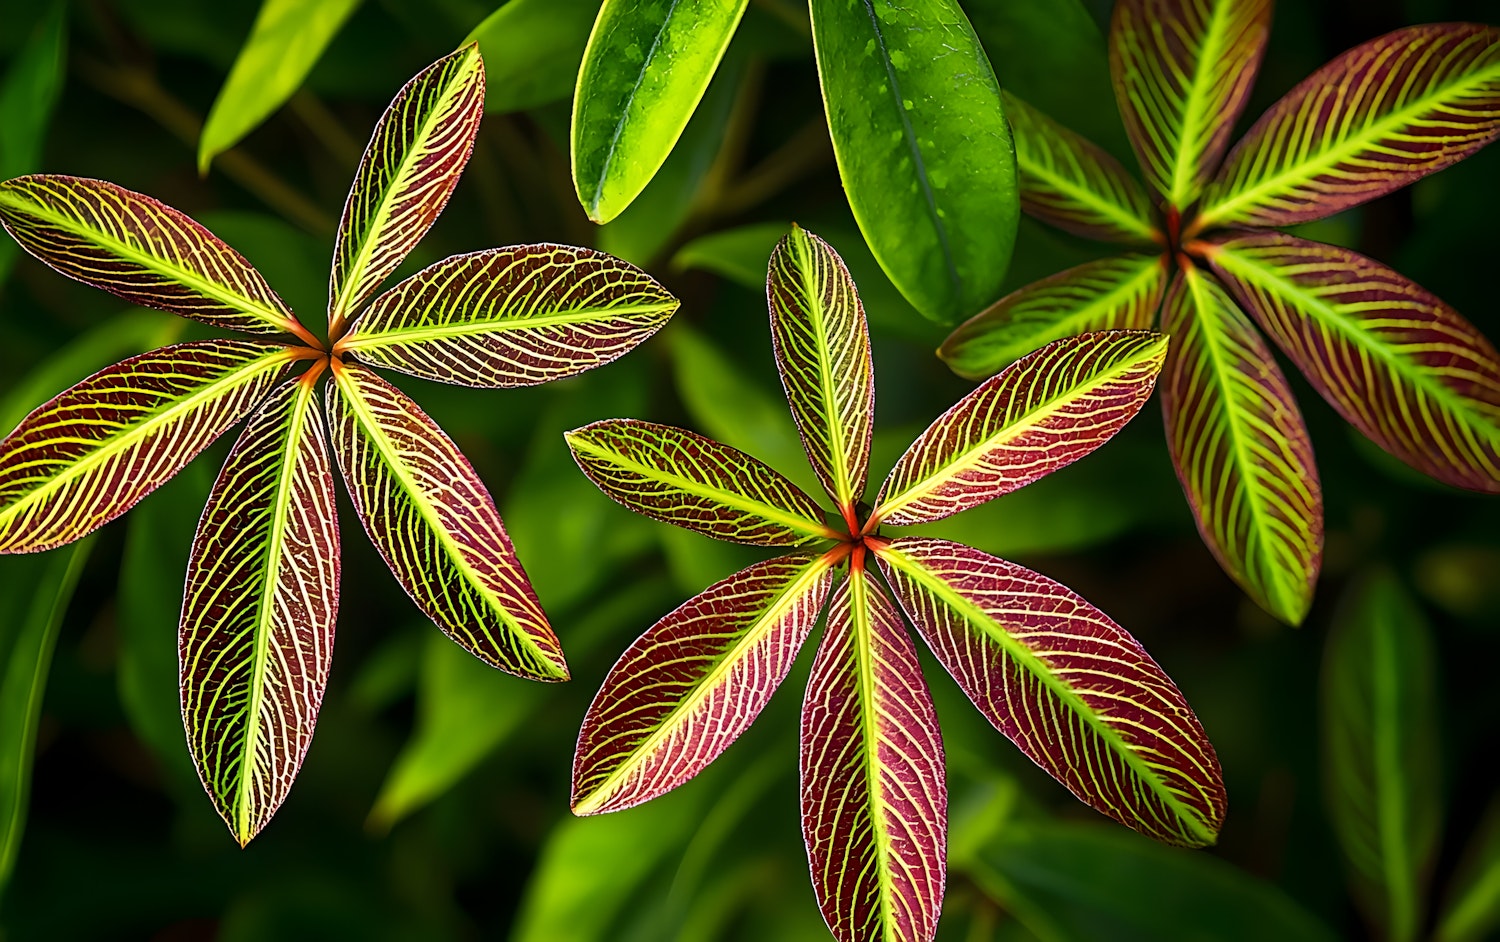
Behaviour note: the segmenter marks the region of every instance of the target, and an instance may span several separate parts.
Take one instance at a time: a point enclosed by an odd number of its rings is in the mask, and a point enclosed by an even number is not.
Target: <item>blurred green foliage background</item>
[[[257,16],[256,0],[0,0],[0,177],[38,170],[106,178],[184,209],[246,255],[300,312],[322,306],[333,225],[366,135],[386,102],[409,76],[477,30],[489,72],[489,109],[469,171],[442,219],[398,276],[452,253],[535,240],[594,245],[646,266],[684,301],[671,326],[631,356],[591,374],[538,388],[490,392],[403,382],[459,443],[488,483],[574,667],[571,685],[531,685],[483,667],[426,624],[363,540],[347,540],[337,661],[307,766],[276,820],[246,851],[236,848],[200,790],[185,749],[177,703],[176,622],[191,533],[227,440],[81,550],[0,559],[0,661],[6,691],[75,577],[44,694],[23,842],[0,906],[5,939],[209,939],[818,940],[828,938],[814,903],[797,823],[796,716],[812,645],[756,726],[702,777],[649,806],[596,819],[571,819],[566,804],[573,742],[585,707],[615,656],[656,617],[758,554],[653,523],[610,503],[573,466],[560,432],[602,417],[630,416],[685,425],[807,476],[772,366],[763,289],[765,257],[793,219],[830,240],[854,270],[872,321],[879,395],[873,475],[967,388],[931,355],[947,329],[922,319],[897,294],[865,249],[842,197],[824,124],[805,11],[792,0],[755,0],[715,82],[659,177],[621,218],[600,229],[587,222],[568,178],[568,97],[596,0],[364,0],[355,6],[295,95],[199,177],[199,131]],[[1500,745],[1494,676],[1500,645],[1500,502],[1434,485],[1359,438],[1296,377],[1327,495],[1327,558],[1315,608],[1302,630],[1281,627],[1240,595],[1201,545],[1169,463],[1154,407],[1093,457],[958,520],[922,527],[1043,570],[1083,594],[1140,638],[1196,707],[1224,765],[1231,810],[1219,847],[1200,853],[1163,848],[1101,819],[1024,760],[928,663],[947,744],[952,810],[950,888],[939,939],[1170,939],[1485,938],[1500,918],[1500,815],[1492,759]],[[1500,148],[1493,148],[1418,185],[1316,226],[1316,238],[1350,246],[1396,266],[1500,338],[1495,279]],[[131,309],[21,257],[0,245],[0,427],[109,361],[200,332],[169,315]],[[1106,0],[964,0],[1003,84],[1128,159],[1103,56]],[[1394,27],[1432,20],[1500,21],[1495,0],[1302,0],[1282,3],[1248,120],[1333,54]],[[1023,221],[1009,288],[1089,258],[1095,247]],[[17,806],[25,700],[0,698],[0,813]],[[1405,835],[1410,867],[1370,865],[1369,834]]]

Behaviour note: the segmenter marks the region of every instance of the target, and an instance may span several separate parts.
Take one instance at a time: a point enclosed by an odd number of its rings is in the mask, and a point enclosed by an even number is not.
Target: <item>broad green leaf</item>
[[[874,411],[873,373],[867,324],[855,284],[837,253],[824,240],[795,226],[774,250],[769,263],[767,290],[774,351],[783,386],[812,468],[845,517],[852,523],[852,515],[865,490]]]
[[[1500,354],[1474,326],[1429,292],[1384,265],[1351,251],[1274,232],[1231,238],[1208,248],[1208,262],[1244,307],[1338,412],[1372,441],[1413,467],[1449,485],[1491,493],[1500,492]]]
[[[477,48],[472,42],[433,64],[410,80],[391,102],[372,135],[351,186],[337,234],[329,290],[329,332],[337,337],[361,304],[395,270],[442,212],[470,155],[484,109],[484,68]]]
[[[531,679],[557,681],[569,678],[561,649],[526,576],[487,489],[463,454],[417,404],[366,368],[347,363],[335,367],[327,405],[333,448],[353,503],[366,532],[414,603],[450,638],[491,666]]]
[[[338,603],[340,562],[338,521],[325,434],[315,400],[317,373],[286,383],[268,398],[234,445],[203,510],[190,558],[180,626],[181,704],[190,748],[208,796],[242,847],[258,834],[285,800],[310,745],[331,662]]]
[[[1132,636],[1074,592],[1043,576],[958,543],[902,537],[877,550],[877,559],[900,603],[940,661],[983,715],[1029,757],[1081,800],[1120,823],[1167,843],[1196,847],[1214,843],[1225,814],[1226,798],[1218,759],[1202,727],[1179,690]]]
[[[835,938],[842,942],[929,942],[935,933],[945,885],[947,805],[943,746],[935,710],[914,647],[897,610],[868,572],[855,567],[831,595],[825,632],[814,661],[802,711],[800,746],[802,826],[819,907]]]
[[[533,385],[568,376],[612,361],[654,334],[679,306],[659,283],[634,266],[593,250],[546,244],[487,250],[449,258],[426,268],[374,300],[338,345],[364,362],[432,380],[468,386],[497,387]]]
[[[37,170],[54,108],[66,77],[67,4],[61,0],[52,0],[33,37],[23,45],[7,71],[0,78],[0,180]],[[0,240],[0,285],[4,281],[17,256],[16,247]]]
[[[579,68],[601,0],[507,0],[471,32],[464,42],[476,42],[488,65],[486,108],[492,113],[512,112],[567,99],[575,88]]]
[[[15,865],[27,817],[32,766],[45,688],[62,619],[92,545],[91,540],[48,556],[20,559],[0,559],[0,661],[0,895],[4,891]]]
[[[634,420],[603,420],[565,434],[567,443],[580,467],[607,496],[635,512],[722,540],[764,546],[793,546],[837,536],[823,521],[823,511],[814,500],[769,466],[736,449],[674,427]]]
[[[137,356],[100,371],[36,409],[0,445],[0,553],[35,552],[71,542],[116,518],[177,472],[208,445],[249,413],[290,367],[291,357],[283,347],[252,341],[228,340],[184,343]]]
[[[1434,642],[1419,610],[1390,572],[1378,572],[1363,579],[1347,598],[1328,638],[1323,668],[1322,703],[1325,804],[1368,913],[1393,942],[1416,940],[1424,920],[1425,883],[1437,848],[1441,822],[1441,806]]]
[[[1323,537],[1322,495],[1307,429],[1286,380],[1264,340],[1212,276],[1189,268],[1174,281],[1164,304],[1162,327],[1172,338],[1162,382],[1162,404],[1172,458],[1203,539],[1228,574],[1264,609],[1291,625],[1300,624],[1310,605],[1320,567]]]
[[[198,154],[199,173],[206,173],[214,157],[234,146],[294,94],[336,34],[361,0],[264,0],[249,35],[209,111],[199,139]]]
[[[1471,24],[1432,24],[1398,30],[1353,48],[1314,73],[1268,110],[1237,145],[1204,196],[1198,227],[1241,225],[1282,226],[1319,219],[1383,195],[1469,156],[1500,136],[1500,28]]]
[[[709,271],[743,287],[758,290],[763,287],[765,276],[765,259],[771,254],[789,228],[784,222],[758,223],[711,233],[697,238],[680,248],[672,258],[671,265],[673,269]]]
[[[1235,121],[1244,109],[1260,65],[1270,30],[1271,0],[1121,0],[1116,4],[1110,31],[1110,63],[1116,98],[1128,133],[1148,183],[1165,203],[1164,209],[1186,212],[1213,174],[1227,146]]]
[[[1022,359],[971,392],[931,424],[896,463],[882,487],[872,518],[894,526],[922,523],[947,517],[1016,489],[1085,456],[1108,440],[1138,412],[1153,389],[1166,352],[1167,338],[1147,331],[1101,331],[1054,342]]]
[[[600,224],[612,220],[641,193],[673,148],[704,93],[747,6],[749,0],[704,0],[686,4],[656,0],[604,0],[582,61],[574,101],[571,134],[573,178],[578,197],[589,217]]]
[[[56,175],[30,175],[0,183],[0,222],[25,250],[65,276],[105,290],[133,304],[164,310],[207,323],[251,333],[272,334],[297,330],[296,318],[261,276],[242,256],[188,216],[154,199],[103,181]]]
[[[810,5],[814,43],[828,123],[843,184],[859,227],[880,265],[911,304],[927,318],[948,323],[969,316],[997,299],[1014,244],[1018,215],[1015,152],[993,69],[956,0],[936,0],[907,6],[888,0],[812,0]]]
[[[1163,241],[1153,221],[1155,214],[1146,191],[1115,158],[1087,140],[1008,93],[1003,96],[1015,143],[1022,209],[1034,217],[1069,232],[1096,239],[1133,244],[1147,244]]]
[[[947,338],[937,352],[955,373],[970,379],[984,379],[1047,343],[1092,331],[1108,329],[1149,329],[1155,320],[1167,279],[1165,258],[1153,255],[1128,255],[1102,259],[1080,265],[1020,288],[960,326]]]
[[[1458,869],[1450,883],[1448,899],[1434,935],[1437,942],[1476,942],[1491,937],[1500,922],[1500,802],[1493,800],[1478,830],[1470,839]]]
[[[827,560],[812,556],[786,556],[758,563],[719,582],[659,620],[628,648],[611,670],[585,716],[574,760],[572,802],[574,814],[589,815],[633,807],[671,790],[697,775],[750,726],[780,684],[820,613],[834,576]]]

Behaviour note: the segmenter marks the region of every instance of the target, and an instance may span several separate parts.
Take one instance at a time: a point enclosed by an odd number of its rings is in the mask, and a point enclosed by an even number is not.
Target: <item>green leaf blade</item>
[[[339,537],[331,468],[314,383],[301,380],[286,383],[268,398],[237,441],[210,494],[194,540],[179,630],[182,713],[200,779],[218,812],[242,847],[258,834],[285,799],[310,744],[331,661],[339,591]]]
[[[347,363],[337,366],[326,400],[332,445],[351,498],[367,534],[414,603],[451,639],[491,666],[529,679],[560,681],[569,678],[562,651],[517,556],[487,489],[463,454],[414,401],[364,367]]]
[[[1309,436],[1292,392],[1263,339],[1213,277],[1192,268],[1175,280],[1164,305],[1163,328],[1173,337],[1163,381],[1162,403],[1173,460],[1203,539],[1228,574],[1267,611],[1291,625],[1299,624],[1309,608],[1320,568],[1323,537],[1322,495]]]
[[[967,18],[955,0],[935,0],[917,5],[902,5],[886,0],[813,0],[810,6],[815,50],[835,155],[854,216],[875,257],[897,288],[924,316],[946,324],[967,317],[996,300],[1011,257],[1019,217],[1014,149],[994,73]]]
[[[507,0],[473,30],[464,42],[476,41],[487,64],[486,110],[494,114],[537,107],[568,98],[575,88],[582,59],[601,0]]]
[[[573,179],[579,199],[591,220],[602,224],[615,218],[643,191],[671,151],[708,86],[748,4],[748,0],[709,0],[693,3],[646,0],[605,0],[599,11],[578,75],[571,129]]]
[[[184,343],[137,356],[100,371],[36,409],[0,445],[0,553],[37,552],[71,542],[112,521],[174,474],[252,410],[290,368],[290,358],[282,347],[258,342],[225,340]]]
[[[877,550],[877,560],[908,617],[981,713],[1029,757],[1083,801],[1118,822],[1167,843],[1197,848],[1214,842],[1225,815],[1226,799],[1219,763],[1204,730],[1178,688],[1130,635],[1073,591],[1038,574],[956,542],[902,537]]]
[[[509,387],[533,385],[573,375],[612,361],[653,335],[673,315],[679,304],[657,281],[632,265],[593,250],[550,244],[540,244],[488,250],[452,257],[428,267],[374,300],[340,342],[340,347],[367,363],[440,382],[477,387]]]
[[[24,44],[0,80],[0,180],[36,171],[56,104],[66,80],[68,37],[67,2],[54,0],[33,33],[32,40]],[[18,255],[15,245],[0,241],[0,286],[4,283]]]

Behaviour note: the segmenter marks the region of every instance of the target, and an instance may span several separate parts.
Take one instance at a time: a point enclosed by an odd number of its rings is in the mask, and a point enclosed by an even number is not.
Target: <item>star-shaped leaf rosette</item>
[[[587,712],[574,761],[573,808],[580,815],[625,809],[666,792],[696,775],[746,729],[772,696],[827,603],[826,627],[811,671],[801,722],[802,821],[815,890],[823,915],[839,940],[928,940],[935,932],[945,882],[946,800],[943,746],[934,709],[902,612],[988,720],[1083,801],[1126,825],[1174,845],[1203,846],[1216,840],[1226,802],[1218,762],[1199,722],[1174,684],[1129,634],[1071,590],[1036,573],[955,542],[883,535],[882,528],[938,520],[1007,493],[1088,454],[1121,429],[1149,396],[1165,355],[1166,338],[1146,331],[1102,331],[1049,344],[982,385],[934,422],[897,462],[870,509],[863,501],[872,433],[874,388],[868,331],[857,291],[839,256],[822,240],[795,228],[770,257],[768,295],[776,363],[810,463],[837,508],[832,518],[787,478],[747,454],[681,429],[632,420],[607,420],[570,432],[567,439],[581,468],[608,496],[639,513],[724,540],[769,547],[812,547],[750,566],[711,587],[649,628],[617,661]]]
[[[574,374],[612,360],[648,337],[668,319],[678,304],[660,285],[630,265],[593,251],[554,245],[515,246],[447,258],[368,301],[432,225],[458,183],[483,115],[484,77],[479,52],[470,44],[413,77],[383,114],[359,166],[335,239],[326,342],[307,329],[244,258],[189,217],[151,198],[102,181],[61,176],[26,176],[0,184],[0,222],[28,252],[63,274],[143,305],[253,335],[258,339],[201,340],[158,349],[104,369],[33,411],[0,446],[0,553],[34,552],[73,542],[125,512],[242,419],[250,417],[213,487],[192,548],[180,626],[180,690],[189,747],[210,798],[242,845],[258,833],[286,796],[310,743],[329,668],[339,594],[340,542],[329,451],[335,456],[357,515],[397,579],[422,611],[453,640],[490,665],[524,677],[555,682],[569,677],[562,652],[482,481],[455,445],[418,405],[370,369],[373,365],[436,381],[479,387],[524,386]]]
[[[1109,33],[1110,64],[1118,107],[1148,186],[1144,188],[1113,156],[1017,99],[1005,99],[1017,147],[1024,211],[1075,235],[1155,249],[1092,261],[1023,287],[957,329],[939,353],[959,375],[982,379],[1048,340],[1107,327],[1159,327],[1171,336],[1161,399],[1172,458],[1203,539],[1229,574],[1267,611],[1290,624],[1300,623],[1309,608],[1320,568],[1323,538],[1322,494],[1309,436],[1290,387],[1261,333],[1270,338],[1344,419],[1389,453],[1443,483],[1500,494],[1500,355],[1475,327],[1431,293],[1372,258],[1272,229],[1318,220],[1401,188],[1470,155],[1500,136],[1500,28],[1473,24],[1436,24],[1399,29],[1339,55],[1271,106],[1231,150],[1230,134],[1248,99],[1270,31],[1271,0],[1118,0]]]

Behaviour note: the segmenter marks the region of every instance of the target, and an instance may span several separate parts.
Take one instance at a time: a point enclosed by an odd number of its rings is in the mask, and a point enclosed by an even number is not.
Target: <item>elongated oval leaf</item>
[[[577,464],[607,496],[637,513],[723,540],[765,546],[790,546],[836,536],[823,521],[823,511],[813,499],[775,470],[741,451],[678,428],[640,421],[616,419],[598,422],[565,434]]]
[[[1398,30],[1346,52],[1307,78],[1267,111],[1237,145],[1205,195],[1199,226],[1248,224],[1278,226],[1319,219],[1392,191],[1468,156],[1500,136],[1500,28],[1469,24],[1434,24]]]
[[[769,263],[767,289],[773,345],[781,380],[812,468],[841,511],[848,517],[865,490],[869,451],[873,432],[874,388],[868,329],[857,290],[841,258],[824,240],[795,226],[774,250]]]
[[[1387,451],[1426,474],[1453,486],[1493,493],[1500,492],[1500,354],[1478,330],[1450,307],[1397,272],[1352,251],[1269,232],[1226,240],[1208,254],[1212,265],[1245,308],[1343,417]]]
[[[590,218],[602,224],[616,217],[641,193],[668,156],[701,99],[748,4],[748,0],[702,0],[692,3],[661,3],[656,0],[605,0],[599,12],[581,64],[574,100],[571,135],[573,179],[579,199]]]
[[[1166,283],[1166,260],[1160,255],[1126,255],[1087,262],[1016,290],[959,327],[944,342],[937,353],[956,373],[970,379],[984,379],[1049,342],[1092,331],[1108,329],[1148,329],[1153,325]]]
[[[1310,605],[1320,567],[1323,538],[1322,496],[1310,439],[1290,387],[1263,339],[1213,277],[1191,269],[1174,281],[1164,305],[1163,328],[1173,339],[1164,372],[1162,405],[1172,459],[1203,539],[1228,574],[1267,611],[1290,624],[1299,625]]]
[[[199,138],[198,157],[199,173],[205,173],[214,157],[232,147],[293,95],[336,34],[361,0],[264,0],[248,37],[210,109]]]
[[[488,250],[446,259],[427,268],[374,300],[339,344],[363,361],[432,380],[468,386],[501,387],[532,385],[572,375],[616,359],[652,335],[674,312],[679,304],[659,283],[632,265],[593,250],[546,244]]]
[[[1081,458],[1107,441],[1138,412],[1151,393],[1166,353],[1166,337],[1146,331],[1101,331],[1054,342],[1022,359],[971,392],[931,424],[898,461],[883,485],[872,516],[891,525],[906,525],[942,519],[1016,489]]]
[[[1433,641],[1420,611],[1389,572],[1376,572],[1354,588],[1329,634],[1323,667],[1322,702],[1326,807],[1356,880],[1357,896],[1389,939],[1416,940],[1422,923],[1425,883],[1437,846],[1441,821],[1440,765]]]
[[[1233,125],[1245,106],[1264,52],[1271,19],[1271,0],[1122,0],[1116,3],[1110,31],[1110,65],[1117,100],[1133,147],[1148,182],[1170,207],[1184,212],[1207,184],[1228,145]]]
[[[803,707],[800,754],[802,823],[816,897],[825,919],[839,942],[926,942],[933,937],[941,908],[946,872],[947,797],[943,748],[936,714],[913,644],[894,605],[865,570],[854,570],[832,593],[825,632],[815,659]]]
[[[584,718],[574,762],[572,808],[579,815],[625,809],[657,797],[694,777],[747,729],[779,686],[820,613],[834,575],[826,560],[810,556],[785,556],[755,564],[714,585],[658,621],[628,648],[610,671]]]
[[[67,176],[31,175],[0,183],[0,222],[25,250],[63,275],[110,292],[131,303],[162,310],[231,329],[260,334],[287,332],[297,323],[291,312],[255,269],[242,256],[188,216],[152,198],[104,181]]]
[[[403,87],[382,116],[365,151],[347,199],[336,239],[330,283],[329,330],[336,335],[356,310],[398,266],[434,222],[446,204],[469,157],[484,109],[484,70],[477,47],[472,42],[420,72]]]
[[[956,0],[932,0],[919,4],[901,4],[888,0],[812,0],[810,5],[814,44],[829,126],[840,174],[855,217],[878,262],[902,294],[925,316],[949,324],[996,301],[1012,252],[1018,219],[1015,153],[993,69]]]
[[[936,539],[900,538],[876,551],[879,563],[903,608],[939,659],[984,716],[1030,758],[1084,802],[1121,823],[1167,843],[1196,847],[1213,843],[1224,818],[1226,799],[1218,760],[1204,730],[1179,690],[1133,637],[1078,595],[1048,578],[961,544]]]
[[[1130,244],[1150,243],[1162,239],[1153,222],[1155,214],[1146,191],[1115,158],[1096,145],[1007,92],[1002,96],[1015,143],[1022,209],[1030,215],[1059,228],[1086,237]]]
[[[310,744],[331,661],[339,591],[339,530],[326,438],[315,399],[316,385],[305,378],[287,383],[269,397],[234,445],[203,510],[190,558],[179,631],[180,694],[189,747],[206,791],[238,842],[244,846],[262,829],[285,799]]]
[[[550,627],[485,486],[462,453],[415,402],[365,368],[347,363],[336,366],[327,401],[332,445],[352,501],[366,531],[409,596],[444,633],[486,663],[519,676],[548,681],[567,680],[568,672],[559,643]]]
[[[183,343],[133,357],[100,371],[34,410],[0,445],[0,553],[43,551],[75,540],[119,517],[250,412],[286,372],[291,361],[284,347],[251,341],[226,340]]]

